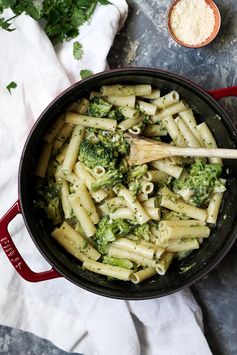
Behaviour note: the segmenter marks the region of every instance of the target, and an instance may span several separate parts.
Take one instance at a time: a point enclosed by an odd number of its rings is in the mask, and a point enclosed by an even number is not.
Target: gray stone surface
[[[109,54],[109,63],[112,68],[137,65],[138,66],[154,67],[166,69],[189,78],[207,89],[211,89],[229,86],[237,84],[236,78],[237,56],[237,0],[224,1],[216,0],[222,14],[222,27],[220,33],[213,43],[203,49],[186,49],[175,44],[169,36],[166,26],[166,15],[170,0],[129,0],[130,12],[124,28],[117,36],[114,45]],[[194,285],[192,289],[203,310],[206,336],[214,355],[237,355],[237,245],[236,243],[221,263],[206,277]],[[41,355],[45,354],[60,355],[66,354],[50,343],[31,334],[0,326],[0,354],[11,355]],[[237,99],[224,99],[222,103],[235,120],[236,119]]]
[[[1,326],[0,329],[0,354],[5,355],[60,355],[64,355],[69,354],[55,347],[53,344],[30,333],[23,332],[19,330]]]

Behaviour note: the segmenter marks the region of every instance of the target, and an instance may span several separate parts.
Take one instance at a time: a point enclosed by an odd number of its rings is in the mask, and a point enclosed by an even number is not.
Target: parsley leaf
[[[0,28],[1,28],[10,32],[14,31],[15,29],[16,28],[11,28],[9,27],[13,24],[8,22],[17,16],[16,15],[8,19],[7,20],[1,17],[0,20]]]
[[[11,90],[16,88],[17,86],[16,82],[13,81],[9,83],[6,87],[10,94],[11,94]]]
[[[99,2],[101,5],[105,5],[112,4],[107,0],[99,0]]]
[[[14,3],[11,7],[13,11],[16,15],[19,15],[23,13],[24,12],[28,15],[30,15],[33,19],[38,20],[41,18],[41,9],[39,5],[33,4],[35,3],[31,0],[19,0],[17,1],[11,1]]]
[[[92,75],[93,75],[93,72],[91,70],[85,69],[83,70],[81,70],[80,73],[81,79],[83,79]]]
[[[82,45],[77,41],[76,40],[73,44],[73,53],[74,57],[76,60],[80,60],[82,57],[84,53]]]
[[[53,44],[71,40],[79,35],[79,30],[80,26],[90,19],[97,5],[105,5],[109,4],[109,0],[45,0],[41,1],[39,6],[39,1],[31,0],[0,0],[0,13],[2,13],[4,9],[9,8],[13,11],[16,16],[25,13],[36,20],[42,20],[45,24],[44,30]],[[10,28],[11,24],[9,22],[11,19],[0,18],[0,27],[8,31],[15,30]],[[83,53],[82,49],[78,51],[75,47],[75,58],[79,60]]]

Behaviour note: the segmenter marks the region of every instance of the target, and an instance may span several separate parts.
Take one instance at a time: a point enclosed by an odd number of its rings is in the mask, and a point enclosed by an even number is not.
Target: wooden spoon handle
[[[237,159],[237,149],[229,149],[209,148],[194,148],[168,147],[166,146],[164,149],[165,152],[167,157],[170,156],[181,156],[200,157],[204,157],[208,158],[213,157],[218,158],[233,159]]]
[[[149,139],[136,137],[127,134],[125,138],[130,139],[131,147],[129,156],[128,161],[129,165],[137,165],[142,164],[156,160],[167,158],[171,156],[196,157],[204,157],[209,158],[213,157],[218,158],[233,159],[237,159],[237,149],[230,149],[208,148],[200,148],[180,147],[176,147],[169,144],[158,142],[153,141]]]

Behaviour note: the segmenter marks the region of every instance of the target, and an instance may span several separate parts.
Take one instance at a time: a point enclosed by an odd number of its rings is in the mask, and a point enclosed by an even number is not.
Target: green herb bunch
[[[44,0],[41,5],[40,5],[32,0],[0,0],[0,13],[2,13],[4,9],[9,8],[13,11],[15,17],[23,13],[27,14],[36,20],[45,20],[45,31],[50,39],[54,44],[70,40],[78,35],[80,26],[90,19],[98,3],[105,5],[109,4],[109,0]],[[12,19],[5,19],[1,16],[0,21],[0,27],[8,31],[13,31],[14,29],[9,21]]]
[[[0,28],[10,32],[15,30],[11,20],[23,13],[30,16],[35,20],[40,22],[43,26],[46,33],[53,44],[61,43],[65,41],[68,41],[78,36],[80,26],[89,20],[94,12],[97,4],[106,5],[111,3],[107,0],[44,0],[40,3],[33,0],[0,0],[0,16],[6,8],[10,8],[15,15],[7,19],[1,16],[0,17]],[[72,50],[75,60],[80,60],[84,53],[82,45],[78,41],[74,41]],[[84,69],[79,73],[82,79],[94,74],[90,69]],[[17,84],[12,82],[6,87],[11,95],[11,89],[16,88]]]

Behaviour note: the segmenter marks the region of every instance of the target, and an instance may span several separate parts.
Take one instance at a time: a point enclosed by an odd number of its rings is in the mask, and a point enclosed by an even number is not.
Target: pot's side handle
[[[48,280],[56,278],[61,277],[61,276],[57,271],[52,268],[51,270],[37,273],[31,270],[26,263],[18,251],[8,231],[8,225],[15,216],[21,212],[19,200],[16,201],[16,202],[3,217],[0,221],[0,245],[2,246],[3,250],[15,269],[20,275],[22,277],[26,280],[32,282],[36,282]]]
[[[232,86],[234,87],[223,88],[215,90],[211,90],[207,92],[214,98],[218,100],[225,97],[236,96],[237,96],[237,86]]]

